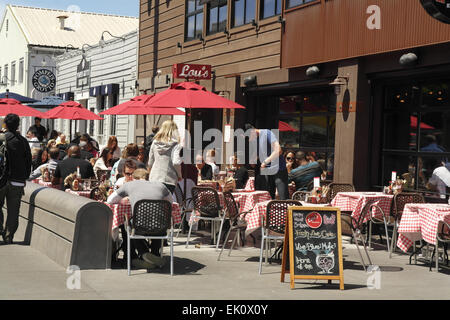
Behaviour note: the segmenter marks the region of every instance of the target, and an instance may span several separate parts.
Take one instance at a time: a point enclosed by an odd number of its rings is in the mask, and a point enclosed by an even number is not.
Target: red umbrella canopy
[[[102,115],[184,115],[186,113],[176,108],[156,108],[148,105],[147,102],[155,96],[153,95],[142,95],[131,99],[131,100],[111,108],[100,113]]]
[[[12,99],[0,99],[0,116],[5,116],[11,113],[16,114],[16,115],[25,117],[26,116],[34,117],[47,118],[46,117],[45,113],[43,113],[30,107],[21,104],[18,100]]]
[[[46,112],[47,118],[52,119],[58,119],[79,120],[102,120],[104,119],[90,111],[86,109],[80,104],[76,102],[72,101],[68,101],[63,103],[57,107]]]
[[[172,84],[170,88],[162,92],[158,93],[152,98],[144,102],[140,101],[136,102],[137,106],[139,103],[158,108],[208,108],[231,109],[245,109],[245,107],[211,92],[207,91],[205,87],[199,85],[191,82],[184,82],[176,84]]]
[[[283,132],[287,132],[289,131],[293,132],[297,132],[300,130],[297,130],[292,127],[287,123],[282,121],[279,121],[279,131]]]
[[[414,116],[410,116],[410,124],[412,128],[417,128],[418,121],[417,117]],[[435,128],[423,122],[420,123],[420,128],[423,129],[435,129]]]

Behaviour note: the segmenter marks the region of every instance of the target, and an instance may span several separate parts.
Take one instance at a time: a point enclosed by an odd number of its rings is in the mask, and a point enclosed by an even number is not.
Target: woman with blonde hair
[[[181,168],[181,162],[180,153],[181,149],[179,133],[176,123],[171,120],[167,120],[162,125],[159,131],[155,136],[149,152],[149,166],[151,169],[149,181],[157,181],[163,183],[173,195],[177,182],[182,179]]]

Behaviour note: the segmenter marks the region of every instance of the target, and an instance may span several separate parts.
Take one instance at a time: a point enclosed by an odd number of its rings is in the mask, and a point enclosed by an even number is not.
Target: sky
[[[139,17],[138,16],[139,10],[139,0],[129,0],[125,1],[121,0],[8,0],[0,0],[0,16],[1,18],[6,4],[27,6],[44,8],[55,9],[68,10],[69,7],[78,6],[82,12],[90,12]],[[74,10],[69,10],[70,11],[76,11]]]

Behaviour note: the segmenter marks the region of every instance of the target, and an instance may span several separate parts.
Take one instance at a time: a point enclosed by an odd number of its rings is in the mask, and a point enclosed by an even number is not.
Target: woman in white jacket
[[[173,195],[177,182],[182,179],[181,168],[181,161],[180,154],[181,148],[179,134],[177,126],[175,122],[167,119],[162,125],[161,128],[155,136],[149,153],[149,166],[151,169],[149,181],[157,181],[163,183]]]

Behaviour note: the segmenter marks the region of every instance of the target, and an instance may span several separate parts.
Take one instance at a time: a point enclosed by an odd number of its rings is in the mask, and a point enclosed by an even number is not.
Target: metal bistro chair
[[[286,220],[288,215],[288,206],[302,206],[301,202],[294,200],[271,200],[267,205],[266,215],[266,219],[261,215],[262,231],[261,248],[260,252],[259,271],[260,275],[262,271],[262,263],[264,247],[264,243],[266,243],[266,263],[268,262],[268,258],[270,242],[272,240],[278,241],[279,240],[283,241],[284,237]]]
[[[90,199],[98,201],[105,201],[106,199],[104,194],[100,191],[99,187],[96,187],[92,189],[90,193]]]
[[[434,255],[436,254],[436,272],[440,271],[439,270],[439,243],[442,242],[443,244],[443,259],[445,255],[446,260],[446,264],[448,267],[448,260],[449,260],[447,251],[448,249],[448,245],[450,242],[450,224],[444,221],[439,221],[438,226],[436,238],[436,244],[432,255],[430,259],[430,272],[432,269],[432,264]]]
[[[301,201],[306,201],[308,196],[310,195],[310,192],[306,191],[296,191],[292,196],[292,200]]]
[[[240,235],[241,231],[245,231],[247,225],[244,219],[247,213],[251,212],[251,210],[246,212],[239,213],[239,206],[236,202],[231,192],[223,192],[225,201],[227,218],[230,220],[230,227],[228,231],[224,242],[222,248],[218,257],[219,262],[222,253],[228,240],[231,231],[236,230],[236,233],[233,239],[228,255],[229,257],[236,241]],[[241,242],[245,243],[245,235]]]
[[[213,239],[213,241],[216,245],[216,250],[218,250],[219,243],[221,238],[221,234],[225,218],[226,218],[224,211],[220,204],[219,196],[216,190],[212,188],[208,187],[193,187],[192,190],[192,194],[194,205],[194,210],[201,214],[195,218],[202,220],[207,220],[211,221],[211,236]],[[220,227],[217,241],[216,242],[215,221],[220,221]],[[193,224],[191,222],[190,226],[186,244],[186,248],[188,248],[191,233]]]
[[[110,178],[111,170],[99,170],[101,169],[97,170],[97,178],[100,182],[104,182],[104,181],[109,179]]]
[[[391,212],[393,220],[394,218],[393,227],[393,232],[392,237],[391,244],[390,259],[392,254],[395,250],[398,234],[398,229],[403,212],[404,208],[407,203],[425,203],[425,200],[422,194],[418,193],[412,193],[402,192],[395,195],[394,194],[393,205]],[[414,248],[413,252],[415,252],[415,241],[414,244]]]
[[[390,219],[386,217],[384,210],[382,210],[382,208],[377,205],[372,205],[369,211],[368,212],[370,220],[369,219],[368,245],[369,249],[371,248],[372,232],[373,223],[374,224],[379,225],[384,224],[386,236],[386,239],[387,251],[390,252],[389,238],[388,231],[388,226],[393,226],[394,224],[389,221]],[[372,209],[375,209],[381,212],[383,219],[381,220],[372,216],[371,211],[372,213]],[[380,239],[382,240],[381,233],[380,235]]]
[[[128,275],[131,275],[130,239],[153,239],[170,240],[170,272],[173,277],[173,235],[172,206],[170,202],[166,200],[140,200],[135,204],[130,225],[127,215],[125,215],[126,219],[127,243],[127,263]],[[162,241],[162,247],[164,242]]]
[[[355,242],[357,249],[359,255],[364,269],[366,272],[366,265],[362,255],[359,248],[358,241],[359,240],[362,242],[365,253],[366,253],[369,265],[373,265],[371,260],[367,249],[366,242],[362,234],[365,226],[364,220],[366,215],[371,212],[372,208],[377,206],[373,204],[373,201],[369,201],[363,208],[359,217],[358,221],[349,214],[343,212],[342,215],[349,216],[349,221],[342,219],[342,222],[348,224],[352,232],[352,236]]]
[[[177,184],[175,190],[175,194],[177,201],[178,205],[179,204],[182,211],[182,215],[181,219],[180,228],[176,235],[177,239],[183,227],[183,224],[186,217],[186,213],[188,212],[192,213],[193,210],[189,208],[191,203],[192,203],[192,198],[188,198],[184,200],[183,199],[183,193],[179,184]]]
[[[330,183],[329,186],[329,191],[327,195],[327,202],[329,203],[333,200],[337,193],[342,192],[354,192],[355,190],[353,184],[341,183]]]

